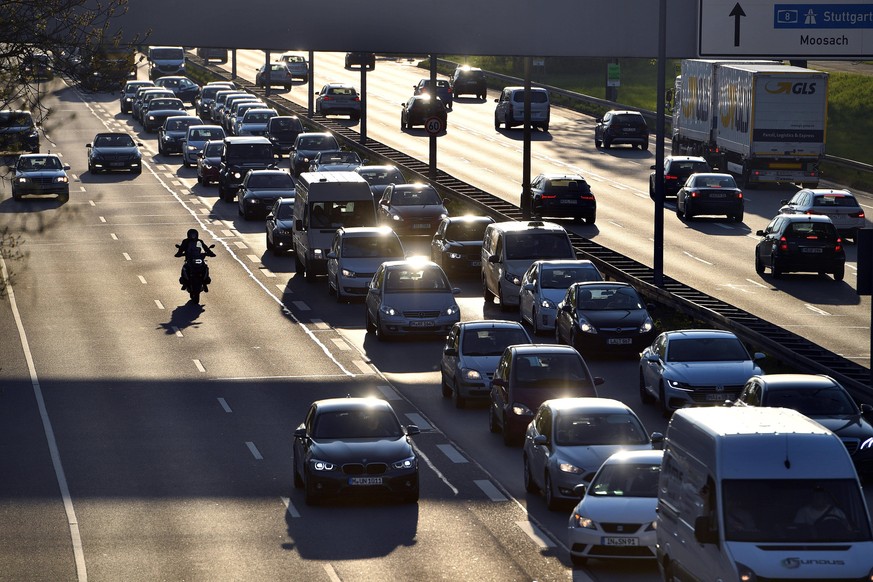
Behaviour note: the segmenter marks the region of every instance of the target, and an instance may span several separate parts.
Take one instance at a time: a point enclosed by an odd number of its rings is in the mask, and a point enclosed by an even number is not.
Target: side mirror
[[[452,288],[452,294],[455,295],[459,295],[461,292],[461,288],[457,287],[453,287],[455,288]]]
[[[660,361],[660,357],[658,355],[654,354],[649,354],[644,357],[644,360],[650,363],[657,363]]]
[[[266,217],[266,220],[271,220],[274,218],[274,214],[271,212],[269,212]]]
[[[453,348],[445,348],[443,354],[450,357],[455,357],[459,355],[457,349]]]
[[[766,358],[766,354],[762,352],[755,352],[755,353],[753,357],[753,361],[761,360]]]
[[[594,385],[597,386],[601,385],[605,383],[605,381],[603,377],[599,377],[595,376],[593,380],[594,380]]]
[[[415,425],[407,425],[405,429],[405,432],[407,436],[412,436],[420,434],[421,432],[419,427]]]
[[[694,537],[697,542],[703,544],[714,544],[718,542],[718,532],[712,528],[713,524],[711,520],[708,516],[699,516],[695,519],[694,526]]]
[[[91,143],[87,143],[86,146],[86,148],[92,148],[92,144]]]
[[[663,443],[664,439],[664,434],[660,432],[654,432],[650,434],[650,439],[653,445]]]
[[[537,446],[547,445],[548,444],[548,440],[547,436],[542,434],[537,434],[532,440],[533,444]]]
[[[870,406],[872,405],[866,403],[862,403],[860,406],[861,414],[863,415],[868,414],[873,411],[873,406]]]
[[[587,487],[586,484],[579,484],[573,487],[573,492],[576,496],[580,498],[580,499],[584,497],[586,492]]]
[[[765,231],[763,230],[757,230],[756,232],[756,236],[763,236],[765,235]]]
[[[652,170],[656,170],[656,165],[651,165],[650,168]]]
[[[535,288],[534,284],[530,283],[527,283],[522,286],[522,290],[533,291],[535,290]]]
[[[65,164],[63,167],[64,171],[72,169],[71,168],[71,166],[69,164]]]
[[[302,439],[307,437],[307,433],[305,428],[301,427],[300,427],[295,430],[293,434],[294,438],[300,438]]]
[[[789,203],[789,201],[788,199],[784,199],[780,201],[780,204],[785,205]]]
[[[507,383],[505,379],[499,378],[494,378],[491,382],[493,386],[506,387]]]
[[[500,257],[499,255],[490,255],[487,262],[496,264],[501,262]]]
[[[601,123],[603,121],[602,118],[596,118],[595,121],[597,123]]]

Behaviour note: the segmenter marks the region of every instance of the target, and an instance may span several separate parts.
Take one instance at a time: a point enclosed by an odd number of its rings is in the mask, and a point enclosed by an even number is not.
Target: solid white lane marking
[[[199,359],[194,359],[192,360],[199,372],[204,373],[206,372],[205,368],[202,364]]]
[[[810,304],[804,304],[805,307],[811,311],[819,315],[828,316],[832,315],[828,312]]]
[[[459,464],[468,463],[468,461],[453,445],[449,444],[441,444],[436,447],[442,451],[451,462]]]
[[[507,501],[507,499],[490,480],[475,480],[474,484],[478,486],[486,495],[491,501],[498,502]]]
[[[139,275],[138,277],[141,283],[143,284],[147,284],[147,282],[145,278],[143,276]]]
[[[165,308],[160,300],[155,299],[154,301],[159,310],[164,310]]]
[[[300,310],[303,311],[309,311],[311,310],[309,306],[303,301],[293,301],[292,304]]]
[[[221,397],[217,398],[217,399],[219,403],[226,413],[230,413],[233,411],[232,410],[224,398]]]
[[[297,518],[301,517],[299,512],[293,504],[291,503],[290,498],[285,497],[281,497],[281,502],[285,505],[287,513],[293,518]]]
[[[331,582],[343,582],[336,573],[333,567],[329,564],[324,564],[324,569],[329,578]]]
[[[432,427],[423,416],[417,413],[406,413],[405,415],[411,422],[417,426],[423,431],[432,430]]]
[[[339,350],[343,351],[347,351],[351,349],[349,345],[341,338],[332,338],[331,340]]]
[[[693,259],[708,265],[712,266],[714,264],[703,259],[693,255],[687,251],[683,251],[684,254]]]
[[[264,460],[261,454],[253,442],[248,441],[245,443],[248,448],[253,456],[257,460]]]
[[[352,364],[363,374],[371,374],[375,372],[366,362],[362,360],[357,359],[352,361]]]
[[[126,253],[122,253],[124,258],[128,261],[130,261],[132,260],[129,254],[125,252]]]
[[[177,337],[184,337],[182,332],[178,327],[174,326],[173,325],[172,329]]]
[[[386,400],[398,400],[402,398],[397,391],[393,387],[389,385],[380,385],[376,388],[382,393]]]
[[[46,437],[52,463],[62,500],[70,534],[78,582],[87,582],[88,578],[82,542],[77,518],[62,464],[51,421],[49,417],[36,371],[33,357],[18,307],[12,284],[8,276],[7,266],[2,255],[0,255],[0,276],[9,301],[10,307],[15,321],[28,370],[44,433]]]
[[[757,281],[751,279],[747,279],[745,280],[752,284],[762,288],[768,288],[767,286]]]
[[[528,521],[517,521],[516,525],[536,543],[541,548],[548,548],[555,547],[555,543],[548,537],[544,534],[540,528]]]

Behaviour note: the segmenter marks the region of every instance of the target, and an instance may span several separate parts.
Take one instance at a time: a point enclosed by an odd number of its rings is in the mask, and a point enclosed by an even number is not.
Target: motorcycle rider
[[[199,238],[199,234],[196,229],[192,228],[188,230],[186,238],[182,240],[178,247],[175,257],[196,257],[202,254],[212,257],[216,256],[206,243]],[[187,260],[182,268],[179,280],[182,286],[182,291],[187,290]],[[207,264],[203,291],[208,292],[208,285],[211,281]]]

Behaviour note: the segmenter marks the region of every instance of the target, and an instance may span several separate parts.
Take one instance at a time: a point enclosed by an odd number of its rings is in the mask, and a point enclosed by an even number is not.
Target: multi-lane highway
[[[179,157],[158,156],[155,138],[118,111],[117,95],[83,94],[57,80],[45,100],[54,109],[43,149],[59,153],[72,168],[71,202],[11,199],[8,182],[0,184],[1,224],[20,236],[25,259],[3,261],[14,277],[0,308],[2,364],[0,368],[0,487],[1,577],[13,580],[500,580],[657,580],[653,563],[613,564],[592,561],[588,569],[571,570],[564,543],[569,509],[550,513],[541,499],[523,491],[521,452],[488,432],[486,410],[478,406],[459,411],[439,394],[440,341],[381,343],[365,332],[362,304],[338,305],[326,294],[326,281],[307,283],[293,272],[294,259],[266,253],[262,221],[243,222],[234,205],[219,201],[216,189],[198,186],[194,169],[182,169]],[[370,394],[391,400],[402,420],[423,428],[414,441],[422,456],[422,496],[418,506],[351,502],[311,509],[290,480],[291,436],[312,399]],[[617,150],[601,154],[589,149],[590,119],[554,109],[549,135],[537,134],[534,152],[537,165],[583,169],[598,185],[599,221],[588,233],[644,255],[650,251],[649,217],[632,210],[649,199],[636,178],[648,174],[649,154]],[[490,104],[458,100],[439,157],[455,175],[516,199],[520,174],[520,132],[493,132]],[[370,136],[426,157],[424,132],[399,132],[399,105],[421,71],[380,61],[370,80]],[[703,221],[670,236],[671,247],[686,236],[690,245],[668,256],[688,256],[680,272],[717,271],[725,281],[750,265],[734,265],[724,239],[746,236]],[[144,143],[145,170],[141,176],[87,174],[84,144],[104,130],[130,131]],[[171,258],[176,244],[192,226],[217,245],[211,269],[214,282],[200,307],[189,305],[177,282],[180,264]],[[654,408],[638,405],[636,361],[588,359],[593,373],[606,379],[599,394],[627,401],[637,410],[649,431],[664,431],[667,425]],[[460,281],[462,318],[507,317],[497,306],[484,306],[476,279]],[[341,70],[341,55],[328,55],[316,62],[316,78],[354,79],[356,74]],[[831,282],[807,280],[822,296],[834,288]],[[381,73],[391,92],[380,98],[375,83]],[[723,257],[711,267],[691,257]],[[421,240],[407,242],[411,248],[427,248]],[[290,94],[306,100],[299,85]],[[251,67],[264,58],[252,52]]]

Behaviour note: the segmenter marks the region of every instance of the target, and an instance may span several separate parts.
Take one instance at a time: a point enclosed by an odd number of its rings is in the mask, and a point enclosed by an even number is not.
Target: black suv
[[[694,173],[707,173],[712,172],[712,168],[704,158],[695,156],[667,156],[664,160],[664,197],[668,196],[675,197],[686,181],[689,176]],[[649,186],[649,191],[650,197],[654,199],[655,193],[655,172],[650,173]],[[651,165],[650,170],[656,170],[656,165]]]
[[[585,220],[587,224],[594,224],[596,219],[596,200],[587,181],[581,175],[573,174],[542,173],[532,180],[531,187],[531,213],[538,218],[549,217],[570,217],[576,220]]]
[[[273,145],[274,154],[278,156],[289,154],[293,146],[298,135],[305,131],[303,124],[297,116],[275,116],[268,121],[266,131],[264,135],[270,140]]]
[[[843,281],[846,259],[842,241],[835,226],[829,217],[822,215],[777,215],[764,230],[760,230],[755,234],[763,238],[756,244],[755,255],[755,270],[761,276],[766,266],[770,268],[773,276],[777,278],[787,272],[816,272],[821,275],[832,274],[835,281]]]
[[[465,66],[458,66],[455,70],[450,81],[454,97],[464,94],[474,94],[478,99],[485,100],[487,96],[487,85],[484,71],[480,68]]]
[[[355,67],[365,68],[367,70],[373,70],[375,67],[375,53],[365,52],[347,52],[345,56],[344,65],[346,69],[349,69]]]
[[[400,124],[401,130],[410,129],[416,125],[420,125],[425,126],[428,119],[432,117],[439,118],[445,131],[447,118],[447,108],[445,103],[439,98],[433,98],[428,94],[421,94],[410,97],[406,103],[402,104],[401,119]]]
[[[641,113],[633,111],[610,110],[603,117],[596,120],[594,141],[597,148],[603,147],[608,148],[616,144],[628,144],[633,147],[638,146],[645,150],[649,150],[649,132],[647,124]]]
[[[225,202],[232,202],[244,179],[250,170],[271,169],[276,167],[273,151],[273,145],[267,138],[262,136],[252,137],[246,137],[228,137],[224,139],[224,149],[221,159],[219,173],[219,195]]]

